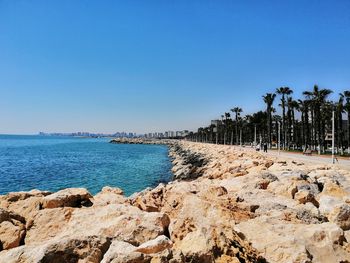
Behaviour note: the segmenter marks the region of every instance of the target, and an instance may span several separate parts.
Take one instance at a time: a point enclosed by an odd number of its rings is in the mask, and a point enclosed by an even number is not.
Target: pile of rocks
[[[12,193],[0,197],[0,239],[1,245],[0,262],[139,262],[186,262],[191,259],[195,262],[213,262],[215,255],[219,257],[228,253],[250,261],[258,258],[256,252],[234,230],[212,226],[213,220],[208,227],[208,233],[202,229],[195,230],[198,226],[186,219],[190,211],[182,212],[182,219],[173,210],[171,215],[161,211],[161,207],[152,203],[160,200],[153,199],[149,202],[145,200],[151,196],[159,198],[165,201],[159,192],[165,189],[166,185],[160,185],[155,189],[137,194],[129,198],[125,197],[119,188],[104,187],[101,192],[92,197],[85,189],[75,188],[65,189],[55,193],[42,192],[37,190],[25,193]],[[196,222],[201,222],[201,209],[197,214]],[[225,240],[235,243],[234,247],[230,248]],[[207,211],[211,207],[207,205],[202,207],[203,211]],[[193,205],[199,201],[195,199]]]
[[[172,171],[174,175],[174,180],[190,180],[195,179],[203,175],[204,170],[205,166],[208,162],[208,161],[203,154],[195,153],[190,150],[186,150],[181,147],[181,144],[177,143],[172,143],[174,144],[169,144],[169,156],[171,157],[173,165]]]

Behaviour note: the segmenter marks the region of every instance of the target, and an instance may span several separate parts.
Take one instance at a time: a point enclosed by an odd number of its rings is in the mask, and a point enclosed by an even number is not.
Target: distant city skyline
[[[0,134],[36,134],[40,131],[47,132],[63,132],[86,131],[94,133],[112,133],[119,130],[131,131],[139,134],[170,131],[195,130],[199,127],[207,125],[210,120],[220,118],[220,114],[236,106],[243,108],[243,115],[266,109],[261,96],[281,86],[291,86],[296,98],[300,98],[303,90],[311,90],[314,84],[334,90],[332,98],[336,98],[338,93],[350,88],[350,0],[273,1],[139,1],[39,1],[0,1]]]
[[[128,138],[144,137],[147,138],[159,138],[157,139],[166,138],[174,138],[185,137],[189,134],[189,130],[185,130],[181,131],[177,130],[177,131],[154,132],[150,132],[142,134],[138,134],[133,132],[128,132],[122,131],[124,132],[104,133],[99,133],[85,132],[87,131],[81,132],[83,131],[75,132],[39,132],[38,135],[43,136],[69,136],[90,137],[107,137]]]

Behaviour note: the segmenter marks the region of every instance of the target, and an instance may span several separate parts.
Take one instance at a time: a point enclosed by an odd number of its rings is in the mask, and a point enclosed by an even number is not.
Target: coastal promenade
[[[336,159],[334,164],[332,164],[332,157],[330,156],[320,156],[316,154],[309,156],[304,155],[301,153],[290,153],[282,151],[281,151],[279,155],[277,151],[270,151],[269,150],[268,155],[272,156],[276,156],[282,158],[286,158],[291,159],[298,160],[311,163],[328,164],[333,165],[334,167],[343,169],[350,170],[350,158],[338,158]]]
[[[227,262],[350,262],[350,172],[339,167],[314,161],[308,162],[287,156],[276,156],[273,152],[266,154],[256,152],[247,148],[170,140],[145,143],[166,143],[169,148],[169,155],[173,164],[173,181],[125,197],[121,188],[106,186],[94,197],[84,188],[72,188],[53,193],[37,190],[13,193],[0,197],[0,263],[24,262],[139,262],[144,263]],[[138,143],[124,140],[116,143]]]
[[[269,156],[274,157],[284,158],[290,160],[296,160],[305,162],[310,163],[315,163],[320,164],[331,165],[337,168],[345,169],[346,170],[350,170],[350,157],[346,157],[336,158],[335,162],[336,163],[332,164],[332,158],[330,155],[324,156],[326,155],[318,155],[317,153],[310,156],[297,152],[291,152],[283,151],[281,150],[279,154],[277,150],[273,149],[274,150],[268,150],[268,152],[266,153],[260,152],[261,154]],[[247,151],[255,151],[255,149],[248,147],[233,146],[229,146],[236,150]]]

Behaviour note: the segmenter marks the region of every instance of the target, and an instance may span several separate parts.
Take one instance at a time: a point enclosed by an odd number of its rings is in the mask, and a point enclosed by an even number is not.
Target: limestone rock
[[[97,263],[101,261],[110,244],[110,241],[104,238],[93,236],[83,236],[74,238],[68,237],[60,239],[54,239],[48,242],[38,245],[31,246],[29,245],[23,246],[13,249],[0,252],[0,262],[13,263],[24,263],[39,262],[43,263],[76,262],[86,262]]]
[[[139,194],[132,197],[130,199],[131,204],[135,206],[144,211],[151,212],[156,212],[160,211],[160,207],[162,206],[163,202],[164,195],[166,191],[166,188],[164,184],[159,184],[157,187],[151,190],[144,192],[139,193]]]
[[[27,221],[29,221],[41,208],[42,199],[46,196],[52,193],[49,192],[36,190],[31,190],[33,191],[26,192],[10,193],[6,195],[0,197],[0,207],[19,215]]]
[[[45,241],[56,237],[89,235],[90,236],[99,236],[112,239],[118,237],[118,238],[134,245],[138,245],[163,234],[166,230],[169,224],[169,219],[166,214],[156,212],[152,213],[144,212],[135,207],[124,204],[109,204],[111,205],[82,208],[73,208],[67,207],[41,210],[34,218],[32,225],[28,228],[25,241],[27,245]]]
[[[115,240],[114,240],[106,253],[103,258],[101,262],[102,263],[135,263],[135,262],[139,263],[148,262],[150,261],[150,257],[141,253],[136,251],[136,247],[126,242]]]
[[[90,200],[90,198],[92,198],[91,194],[85,189],[83,188],[69,188],[62,190],[55,193],[47,196],[43,198],[42,205],[43,208],[47,208],[68,207],[75,207],[88,206],[92,204]]]
[[[11,192],[1,198],[6,200],[9,202],[15,202],[20,200],[24,200],[30,197],[43,197],[48,195],[52,193],[47,191],[42,191],[35,189],[32,190],[27,192]]]
[[[27,231],[25,239],[25,244],[29,244],[29,245],[37,243],[46,242],[51,239],[55,237],[60,233],[65,230],[65,227],[71,219],[74,209],[70,207],[47,209],[41,210],[29,221],[27,223]]]
[[[3,249],[10,249],[19,246],[23,240],[25,233],[24,219],[20,216],[18,215],[0,208],[0,251]]]
[[[9,221],[4,221],[0,223],[0,250],[3,249],[10,249],[19,246],[23,238],[25,233],[25,229],[23,224],[19,223],[20,222],[13,223]]]
[[[167,237],[163,235],[161,235],[155,239],[148,241],[140,245],[136,250],[138,252],[140,252],[146,254],[150,254],[157,253],[171,247],[173,245],[172,244],[171,240]]]
[[[309,262],[311,258],[317,262],[339,262],[346,259],[350,255],[340,246],[343,236],[343,232],[339,227],[332,223],[326,223],[311,225],[305,227],[301,224],[290,223],[276,219],[271,219],[265,216],[245,222],[239,224],[234,228],[245,235],[259,251],[264,251],[263,256],[270,262]]]
[[[346,204],[344,204],[339,207],[334,208],[334,209],[329,215],[329,219],[330,221],[335,223],[339,226],[344,230],[350,230],[350,205]]]
[[[294,199],[296,199],[299,203],[303,204],[308,203],[308,202],[313,204],[315,207],[319,207],[319,204],[315,197],[310,191],[303,189],[302,189],[295,193]]]
[[[102,206],[112,204],[121,204],[126,202],[126,198],[123,196],[123,192],[120,188],[114,187],[109,187],[107,186],[102,188],[101,192],[100,192],[93,197],[93,206]]]

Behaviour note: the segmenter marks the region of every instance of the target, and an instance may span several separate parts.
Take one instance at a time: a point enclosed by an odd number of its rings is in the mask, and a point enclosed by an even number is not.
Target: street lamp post
[[[254,146],[256,149],[256,142],[257,144],[256,137],[256,123],[254,126]]]
[[[240,131],[240,147],[242,147],[242,128]]]

